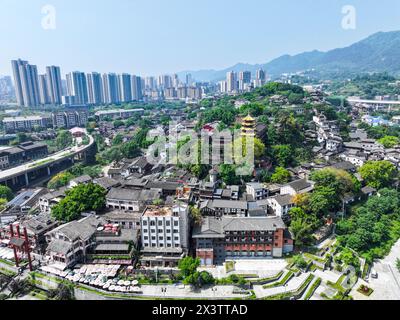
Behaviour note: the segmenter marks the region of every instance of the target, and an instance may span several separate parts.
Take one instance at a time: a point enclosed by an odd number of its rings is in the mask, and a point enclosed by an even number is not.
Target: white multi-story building
[[[188,248],[189,223],[188,218],[188,206],[185,204],[181,204],[170,207],[149,207],[145,210],[141,219],[142,233],[142,243],[143,247],[162,248]]]
[[[147,207],[144,212],[141,218],[141,235],[143,254],[142,262],[149,266],[175,266],[182,257],[187,252],[189,245],[189,210],[187,204],[178,204],[173,206],[153,207]]]
[[[45,129],[51,125],[51,117],[47,116],[21,116],[19,117],[7,117],[3,119],[3,123],[6,133],[11,133],[21,131],[30,131],[35,128]]]

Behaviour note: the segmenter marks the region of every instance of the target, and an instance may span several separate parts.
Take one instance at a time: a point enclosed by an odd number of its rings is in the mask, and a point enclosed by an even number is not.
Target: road
[[[17,167],[11,168],[0,172],[0,180],[8,179],[12,177],[17,175],[21,175],[21,173],[28,172],[34,168],[38,168],[42,165],[47,165],[53,162],[56,162],[62,159],[81,152],[91,146],[94,142],[93,137],[89,135],[89,139],[90,141],[88,145],[75,146],[61,151],[50,155],[48,157],[40,159],[21,165]]]
[[[396,259],[399,258],[400,260],[400,239],[392,248],[388,256],[383,259],[375,263],[373,267],[378,274],[378,278],[376,279],[370,277],[368,281],[360,280],[357,284],[353,289],[351,293],[355,300],[400,300],[400,274],[396,267]],[[375,291],[368,297],[364,296],[356,291],[360,286],[361,283],[370,287]]]

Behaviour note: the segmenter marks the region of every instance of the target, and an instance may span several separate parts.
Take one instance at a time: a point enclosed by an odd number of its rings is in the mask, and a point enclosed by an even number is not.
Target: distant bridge
[[[347,101],[351,104],[364,104],[372,106],[377,106],[388,107],[389,111],[391,108],[392,107],[396,107],[396,108],[400,107],[400,101],[391,100],[368,100],[364,99],[348,98]]]
[[[30,185],[36,182],[46,180],[46,177],[50,178],[53,175],[72,166],[75,162],[75,160],[86,160],[88,155],[92,152],[95,145],[93,137],[89,135],[89,142],[87,145],[75,146],[50,155],[44,158],[20,165],[20,166],[0,171],[0,184],[8,186],[15,191],[17,191]]]

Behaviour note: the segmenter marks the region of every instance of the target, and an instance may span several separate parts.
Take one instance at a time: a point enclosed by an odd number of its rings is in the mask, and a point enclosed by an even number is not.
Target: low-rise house
[[[246,190],[247,194],[251,195],[254,201],[255,200],[259,200],[265,198],[267,195],[267,191],[263,184],[261,183],[247,183],[246,186]]]
[[[24,227],[26,227],[29,240],[30,247],[31,247],[34,253],[41,254],[45,254],[46,240],[45,233],[49,232],[58,226],[58,222],[54,219],[49,214],[41,214],[32,218],[24,221],[20,224]]]
[[[356,153],[350,152],[345,152],[339,155],[340,158],[351,163],[357,167],[360,167],[364,165],[367,160],[368,156],[365,154],[361,152],[354,152]]]
[[[116,224],[120,225],[122,229],[127,229],[140,230],[140,220],[142,213],[143,212],[133,212],[117,210],[113,210],[104,214],[102,217],[106,221],[111,224]]]
[[[42,195],[39,199],[39,208],[41,213],[51,213],[51,208],[55,205],[59,203],[60,201],[66,197],[66,189],[65,187],[56,191],[50,192]]]
[[[94,183],[99,185],[105,189],[105,190],[109,191],[111,188],[120,186],[121,184],[120,182],[111,178],[105,177],[101,177],[103,178],[94,179],[93,181]]]
[[[294,199],[294,195],[288,194],[284,194],[286,195],[277,195],[273,197],[267,198],[267,202],[269,206],[272,210],[274,214],[275,215],[286,219],[288,216],[289,211],[295,206]]]
[[[92,182],[93,179],[88,175],[84,175],[79,177],[78,177],[71,180],[68,185],[69,188],[73,188],[76,187],[81,184],[87,184],[91,182]]]
[[[97,228],[101,226],[102,224],[101,220],[95,216],[89,216],[78,221],[74,221],[60,226],[47,233],[46,234],[46,240],[48,244],[46,251],[46,259],[52,264],[61,270],[63,270],[79,262],[84,262],[88,253],[93,249],[96,243],[95,240],[95,235]]]
[[[280,192],[281,195],[285,195],[289,194],[293,196],[299,194],[307,193],[312,191],[314,186],[312,182],[305,180],[307,179],[301,179],[289,183],[281,187]]]
[[[139,239],[139,233],[138,229],[129,229],[123,228],[118,224],[104,224],[96,229],[95,238],[95,245],[91,253],[95,255],[126,256],[130,256],[132,249],[138,247]]]
[[[341,161],[343,162],[338,162],[331,165],[331,167],[335,169],[342,170],[346,171],[350,173],[354,173],[357,172],[357,168],[354,164],[349,161]]]
[[[367,197],[367,198],[372,196],[376,194],[377,192],[378,191],[374,188],[369,186],[366,186],[361,189],[362,196]]]
[[[209,266],[221,264],[228,259],[262,259],[275,257],[280,258],[285,254],[293,251],[293,241],[290,234],[281,218],[277,217],[254,217],[250,218],[230,217],[205,217],[201,226],[198,226],[194,229],[192,237],[195,245],[196,255],[200,260],[202,266]]]
[[[161,194],[159,190],[133,190],[122,188],[112,188],[106,196],[106,204],[107,208],[111,209],[115,209],[134,212],[138,212],[142,208],[145,206],[153,203],[153,201],[161,198]]]
[[[131,174],[135,173],[144,174],[149,173],[153,167],[153,165],[148,162],[146,157],[144,155],[133,160],[133,162],[129,165],[128,169]]]
[[[217,216],[232,215],[243,216],[247,216],[248,210],[248,205],[247,201],[235,200],[237,201],[231,200],[213,199],[215,200],[208,200],[200,202],[200,209],[203,215]]]

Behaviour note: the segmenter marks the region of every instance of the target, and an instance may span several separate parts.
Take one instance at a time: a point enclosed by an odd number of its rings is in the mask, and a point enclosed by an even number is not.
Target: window
[[[170,226],[171,224],[171,222],[170,221],[166,221],[166,226]]]
[[[178,226],[179,224],[179,222],[178,221],[174,221],[174,226]]]
[[[143,222],[143,226],[147,226],[148,225],[147,221],[144,220]]]
[[[160,241],[163,241],[164,239],[161,235],[159,238]]]
[[[158,229],[158,233],[163,233],[163,230],[162,229]]]
[[[158,226],[162,226],[163,225],[163,221],[161,220],[158,221]]]
[[[148,240],[150,238],[148,236],[144,236],[144,240]]]
[[[151,221],[150,224],[150,226],[155,226],[155,221]]]

